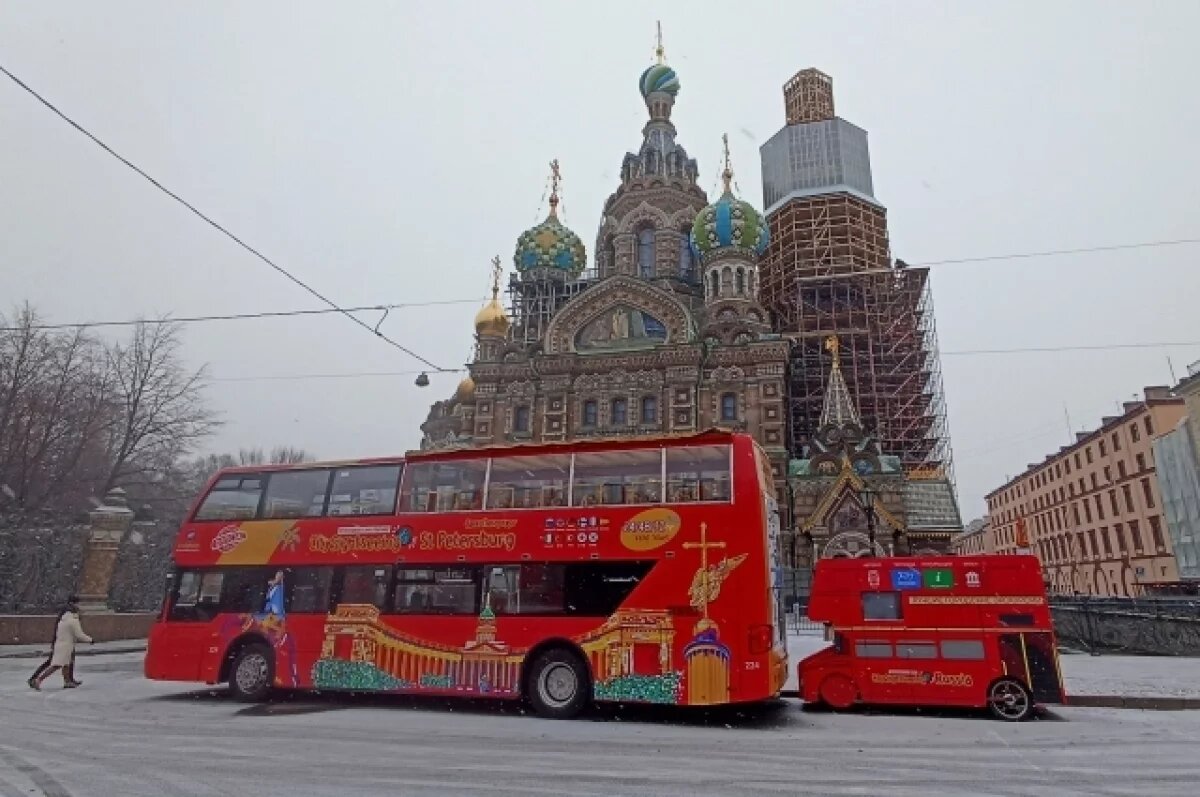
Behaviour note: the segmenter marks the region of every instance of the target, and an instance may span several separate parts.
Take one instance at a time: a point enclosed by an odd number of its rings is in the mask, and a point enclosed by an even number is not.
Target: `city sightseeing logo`
[[[221,529],[213,539],[211,545],[212,550],[219,552],[223,554],[228,553],[238,547],[247,537],[246,533],[238,526],[234,524],[230,524]]]

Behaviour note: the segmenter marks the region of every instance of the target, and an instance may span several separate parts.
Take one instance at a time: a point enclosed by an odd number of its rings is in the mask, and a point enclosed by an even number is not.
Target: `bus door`
[[[1025,631],[999,634],[999,646],[1001,659],[1006,675],[1019,679],[1029,687],[1035,701],[1041,703],[1062,703],[1064,697],[1053,633],[1046,631]]]

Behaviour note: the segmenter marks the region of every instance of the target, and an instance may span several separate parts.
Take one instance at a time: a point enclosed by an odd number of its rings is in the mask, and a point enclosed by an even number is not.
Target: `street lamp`
[[[859,498],[866,514],[870,552],[871,557],[875,555],[875,515],[874,504],[876,497],[876,493],[868,486],[864,486],[859,493]]]

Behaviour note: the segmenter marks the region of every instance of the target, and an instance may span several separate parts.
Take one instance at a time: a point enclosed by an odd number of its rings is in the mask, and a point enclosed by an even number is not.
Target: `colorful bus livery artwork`
[[[1000,719],[1021,720],[1031,716],[1036,705],[1065,702],[1055,640],[1038,559],[1031,556],[978,556],[949,558],[831,559],[817,563],[808,613],[811,620],[825,623],[832,645],[804,659],[798,666],[802,697],[806,703],[844,709],[857,703],[937,706],[988,707]]]
[[[228,683],[234,695],[259,700],[273,688],[372,690],[527,699],[543,716],[571,716],[593,699],[691,705],[759,701],[778,695],[786,676],[786,650],[771,573],[778,525],[764,456],[749,436],[715,431],[694,436],[644,441],[612,441],[416,454],[402,460],[226,470],[215,476],[177,538],[174,573],[146,655],[146,675],[154,679]],[[282,598],[266,602],[277,581]]]

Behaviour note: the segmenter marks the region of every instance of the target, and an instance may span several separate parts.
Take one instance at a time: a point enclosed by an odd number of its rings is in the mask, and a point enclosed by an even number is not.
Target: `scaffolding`
[[[799,71],[784,86],[786,122],[788,125],[828,120],[834,118],[834,101],[831,77],[816,69],[810,68]]]
[[[845,192],[792,199],[770,216],[772,243],[763,264],[761,299],[772,313],[776,330],[794,341],[789,371],[789,419],[792,450],[799,455],[817,432],[830,360],[822,341],[830,335],[839,337],[842,367],[866,427],[878,436],[883,453],[898,456],[906,472],[953,477],[928,269],[892,265],[883,207]]]
[[[507,291],[510,316],[513,320],[512,340],[526,346],[541,341],[552,318],[565,304],[596,283],[599,277],[594,269],[585,270],[578,277],[569,278],[563,272],[552,269],[539,269],[521,274],[511,274]]]

